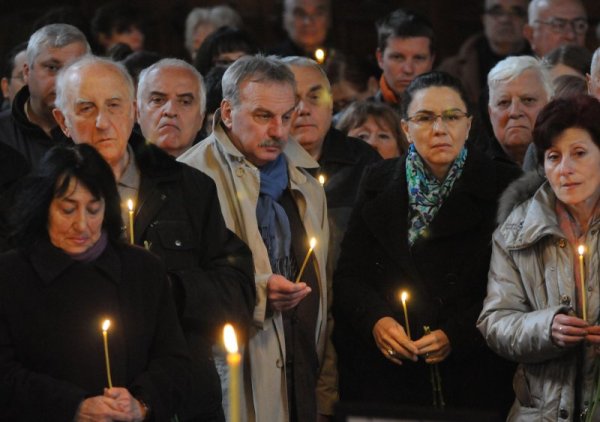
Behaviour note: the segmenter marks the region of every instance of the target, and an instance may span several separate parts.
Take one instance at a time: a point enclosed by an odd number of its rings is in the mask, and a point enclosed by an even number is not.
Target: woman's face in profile
[[[600,195],[600,150],[591,137],[590,133],[584,129],[578,128],[569,128],[562,132],[554,141],[551,147],[544,152],[544,168],[546,176],[557,198],[569,208],[574,209],[594,207]]]
[[[450,167],[462,149],[468,136],[471,124],[471,118],[467,114],[466,106],[457,91],[447,86],[433,86],[416,91],[408,108],[408,119],[402,121],[402,127],[409,143],[413,143],[418,153],[435,177],[440,180],[444,180]]]
[[[72,178],[64,196],[60,197],[54,197],[50,204],[48,219],[48,232],[51,243],[69,254],[79,254],[85,252],[97,242],[100,237],[101,233],[105,207],[104,200],[96,198],[80,183],[76,179]]]

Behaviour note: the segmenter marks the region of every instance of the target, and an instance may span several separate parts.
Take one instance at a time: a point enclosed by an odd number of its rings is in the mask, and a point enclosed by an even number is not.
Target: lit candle
[[[107,333],[111,323],[107,318],[102,325],[102,329],[104,345],[105,360],[107,375],[108,383],[108,387],[112,389],[112,382],[110,366],[108,346],[108,333]]]
[[[227,361],[229,368],[229,398],[229,415],[228,422],[240,422],[240,371],[241,355],[238,351],[238,346],[235,332],[233,326],[230,324],[226,324],[223,333],[225,347],[227,351]]]
[[[582,319],[587,322],[587,315],[586,292],[586,287],[584,271],[585,271],[584,258],[585,248],[583,245],[579,245],[578,249],[579,259],[579,263],[581,286],[581,292],[582,314]]]
[[[300,280],[302,276],[309,259],[310,256],[313,251],[313,250],[317,243],[316,238],[314,238],[314,237],[310,239],[310,247],[306,255],[295,282],[298,283]]]
[[[323,64],[325,60],[326,56],[325,50],[321,48],[319,48],[315,50],[314,56],[316,60],[319,64]]]
[[[321,186],[324,186],[325,182],[325,176],[323,175],[319,175],[318,178],[318,180]]]
[[[130,244],[134,244],[135,241],[134,236],[134,207],[132,199],[128,199],[127,204],[129,211],[129,226],[130,240]]]
[[[406,291],[402,291],[404,292],[401,292],[401,298],[404,314],[406,332],[409,339],[410,341],[411,339],[410,327],[408,317],[407,306],[406,302],[408,298],[408,294]]]

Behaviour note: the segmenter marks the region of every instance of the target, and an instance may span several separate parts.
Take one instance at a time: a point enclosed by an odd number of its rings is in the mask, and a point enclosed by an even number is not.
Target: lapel
[[[162,192],[155,178],[154,178],[142,173],[141,178],[138,202],[140,204],[136,211],[134,222],[134,228],[135,244],[140,244],[143,236],[147,228],[153,221],[168,197]]]

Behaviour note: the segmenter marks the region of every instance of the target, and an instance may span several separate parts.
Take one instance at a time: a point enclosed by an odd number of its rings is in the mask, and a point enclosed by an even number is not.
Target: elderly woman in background
[[[497,197],[520,172],[516,167],[495,162],[476,150],[465,146],[472,120],[464,91],[458,80],[442,72],[432,72],[416,77],[404,93],[402,127],[411,146],[404,157],[385,161],[367,169],[363,178],[362,188],[345,236],[334,282],[334,339],[339,359],[340,395],[342,400],[431,406],[434,396],[430,378],[430,365],[438,364],[446,406],[501,410],[510,404],[510,380],[503,381],[503,369],[507,364],[489,352],[475,326],[484,296],[491,249],[489,245],[495,222]],[[404,318],[400,294],[403,290],[409,292],[408,321]]]
[[[140,421],[145,420],[166,421],[173,415],[187,388],[190,362],[186,344],[178,322],[165,271],[159,260],[142,249],[131,247],[121,242],[121,225],[119,197],[111,168],[91,146],[81,145],[74,147],[57,147],[47,154],[38,171],[24,181],[17,196],[12,216],[15,241],[19,247],[0,256],[0,420],[39,421]],[[109,349],[114,387],[108,388],[101,326],[104,319],[111,319]]]
[[[600,308],[598,279],[600,235],[599,201],[600,195],[600,103],[592,97],[582,96],[554,100],[540,112],[533,135],[545,178],[534,172],[510,186],[501,200],[499,218],[501,224],[495,232],[487,295],[478,324],[490,347],[499,354],[520,364],[513,382],[516,398],[508,420],[514,421],[565,420],[579,420],[579,415],[587,412],[596,389],[600,338],[598,322]],[[582,244],[584,266],[580,266],[578,248]]]
[[[535,120],[540,110],[549,102],[553,95],[553,87],[548,71],[540,60],[529,56],[511,56],[497,63],[488,74],[489,97],[488,110],[493,131],[494,139],[490,140],[488,153],[496,160],[510,163],[522,166],[527,148],[531,143]]]
[[[378,103],[370,101],[358,101],[351,104],[342,114],[335,127],[349,136],[361,139],[370,145],[385,159],[398,157],[407,151],[408,144],[401,129],[401,119],[397,112],[389,106],[383,103]]]

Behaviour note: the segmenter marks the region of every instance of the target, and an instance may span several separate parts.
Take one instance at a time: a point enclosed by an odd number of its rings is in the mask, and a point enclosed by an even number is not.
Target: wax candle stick
[[[587,307],[586,292],[585,273],[584,256],[585,252],[585,248],[583,245],[579,245],[578,249],[579,259],[580,278],[581,284],[581,293],[582,315],[582,319],[587,321]]]
[[[130,240],[130,244],[134,244],[135,243],[134,232],[134,207],[132,199],[128,199],[127,203],[129,211],[129,226]]]
[[[401,299],[404,313],[405,325],[405,329],[409,340],[411,340],[411,336],[409,320],[408,317],[407,306],[406,302],[408,298],[408,293],[404,290],[401,294]]]
[[[297,283],[300,281],[311,254],[312,254],[313,250],[316,245],[316,237],[315,239],[314,237],[310,239],[310,247],[306,255],[302,265],[295,281]]]
[[[226,324],[224,328],[224,341],[227,352],[227,361],[229,368],[229,388],[228,392],[229,408],[229,422],[240,422],[240,373],[241,355],[238,351],[238,347],[237,340],[233,326],[230,324]]]
[[[105,361],[108,383],[108,387],[112,389],[112,380],[111,376],[110,363],[108,345],[108,330],[111,324],[110,320],[106,319],[102,324],[102,328],[104,347]]]

